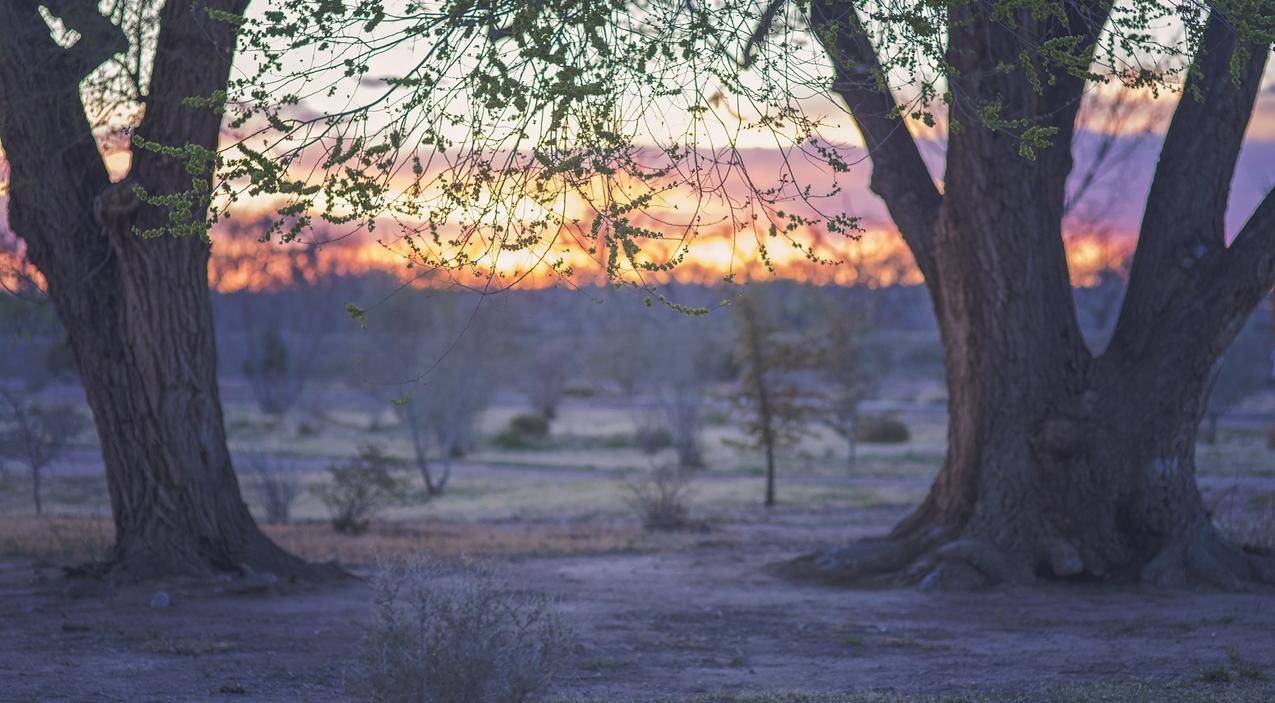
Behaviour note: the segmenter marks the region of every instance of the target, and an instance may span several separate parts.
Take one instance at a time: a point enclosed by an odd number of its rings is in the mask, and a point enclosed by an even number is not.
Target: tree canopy
[[[813,231],[832,239],[855,235],[860,221],[837,205],[842,175],[865,157],[834,89],[834,62],[892,98],[853,106],[858,128],[874,118],[915,131],[956,132],[973,123],[1014,137],[1021,159],[1032,159],[1059,134],[1054,119],[1016,109],[1012,97],[955,89],[967,68],[951,45],[952,31],[984,20],[1007,26],[1052,22],[1062,27],[992,68],[1042,94],[1063,79],[1084,80],[1090,93],[1117,88],[1155,93],[1181,91],[1200,48],[1210,11],[1221,15],[1240,39],[1228,62],[1237,81],[1251,46],[1270,45],[1275,29],[1265,0],[1196,3],[1126,0],[1113,5],[1067,0],[1005,0],[989,3],[985,14],[960,13],[963,0],[866,2],[630,0],[527,2],[476,0],[323,2],[267,0],[241,23],[242,67],[224,95],[207,98],[226,109],[235,139],[218,154],[220,206],[255,197],[271,202],[277,216],[267,237],[291,240],[319,221],[378,231],[393,226],[411,251],[409,266],[469,270],[501,287],[517,282],[494,273],[501,258],[546,265],[571,282],[582,259],[563,255],[566,248],[588,257],[610,280],[648,287],[652,274],[669,271],[685,261],[697,235],[709,230],[753,238],[758,255],[767,265],[776,247],[790,247],[821,264],[835,261],[807,235]],[[761,146],[783,154],[778,172],[750,167],[746,151]],[[793,165],[814,162],[824,177],[808,183]],[[215,157],[196,150],[186,155],[194,163]]]

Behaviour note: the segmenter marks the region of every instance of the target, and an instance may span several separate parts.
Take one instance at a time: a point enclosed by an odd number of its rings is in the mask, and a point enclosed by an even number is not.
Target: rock
[[[238,594],[246,594],[266,592],[272,590],[279,580],[275,574],[268,572],[247,571],[243,576],[231,582],[226,589],[229,593]]]
[[[150,607],[153,609],[161,609],[168,608],[171,604],[172,601],[170,595],[164,591],[157,591],[152,596],[149,602]]]
[[[69,578],[63,590],[63,595],[68,598],[84,598],[105,597],[113,594],[113,587],[109,582],[99,579],[88,577]]]

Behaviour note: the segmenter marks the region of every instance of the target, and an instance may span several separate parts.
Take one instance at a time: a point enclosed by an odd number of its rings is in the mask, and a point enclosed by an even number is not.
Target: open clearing
[[[342,701],[350,653],[373,601],[366,578],[379,556],[474,556],[494,560],[525,588],[554,596],[579,641],[553,688],[553,699],[633,700],[831,695],[830,700],[1195,700],[1272,700],[1275,696],[1275,601],[1269,591],[1240,594],[1157,591],[1092,584],[958,594],[840,589],[786,581],[766,568],[812,548],[886,531],[922,495],[941,455],[941,425],[913,417],[914,440],[902,446],[864,447],[854,476],[821,452],[780,476],[781,506],[767,513],[757,505],[761,478],[736,455],[721,449],[693,485],[697,530],[645,532],[628,511],[622,482],[650,460],[620,451],[598,452],[588,442],[562,441],[560,448],[511,456],[488,452],[465,459],[443,499],[395,508],[362,537],[336,536],[322,519],[322,507],[309,495],[298,505],[299,522],[267,529],[282,545],[314,560],[337,559],[361,578],[321,588],[287,585],[259,593],[235,594],[225,581],[180,582],[69,593],[58,565],[90,558],[107,545],[104,494],[92,470],[92,446],[82,449],[82,468],[59,471],[49,486],[55,517],[20,514],[26,494],[17,475],[3,494],[8,514],[0,523],[0,681],[0,701]],[[1202,484],[1217,513],[1241,523],[1267,508],[1275,487],[1259,434],[1236,431],[1201,453]],[[303,458],[298,470],[317,481],[325,463],[353,446],[330,424],[317,439],[305,435],[267,448]],[[560,423],[567,437],[616,430],[581,413]],[[171,594],[172,606],[155,610],[148,605],[156,589]]]

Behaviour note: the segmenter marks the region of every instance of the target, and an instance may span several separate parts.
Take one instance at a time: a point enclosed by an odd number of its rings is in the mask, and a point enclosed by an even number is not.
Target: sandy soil
[[[966,594],[931,594],[911,590],[853,591],[790,582],[768,574],[765,565],[795,555],[815,541],[848,539],[878,526],[840,527],[834,516],[802,513],[775,519],[721,524],[672,551],[511,560],[504,565],[525,587],[556,595],[581,644],[556,682],[554,695],[615,700],[659,698],[742,690],[856,691],[870,689],[924,692],[1029,690],[1044,685],[1136,679],[1187,679],[1207,668],[1237,660],[1266,672],[1275,666],[1275,595],[1170,592],[1097,586],[1053,587]],[[0,701],[342,701],[342,669],[370,604],[369,587],[359,581],[321,588],[286,587],[269,593],[235,594],[222,582],[180,582],[71,596],[55,570],[25,560],[0,563]],[[155,610],[148,604],[157,587],[171,594],[172,606]],[[886,524],[896,516],[883,513],[870,522]]]

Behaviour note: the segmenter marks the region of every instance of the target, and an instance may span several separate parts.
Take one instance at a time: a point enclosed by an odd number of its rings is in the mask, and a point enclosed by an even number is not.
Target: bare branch
[[[757,50],[764,41],[771,30],[776,16],[787,0],[769,0],[746,44],[741,65],[746,69],[753,64]]]

